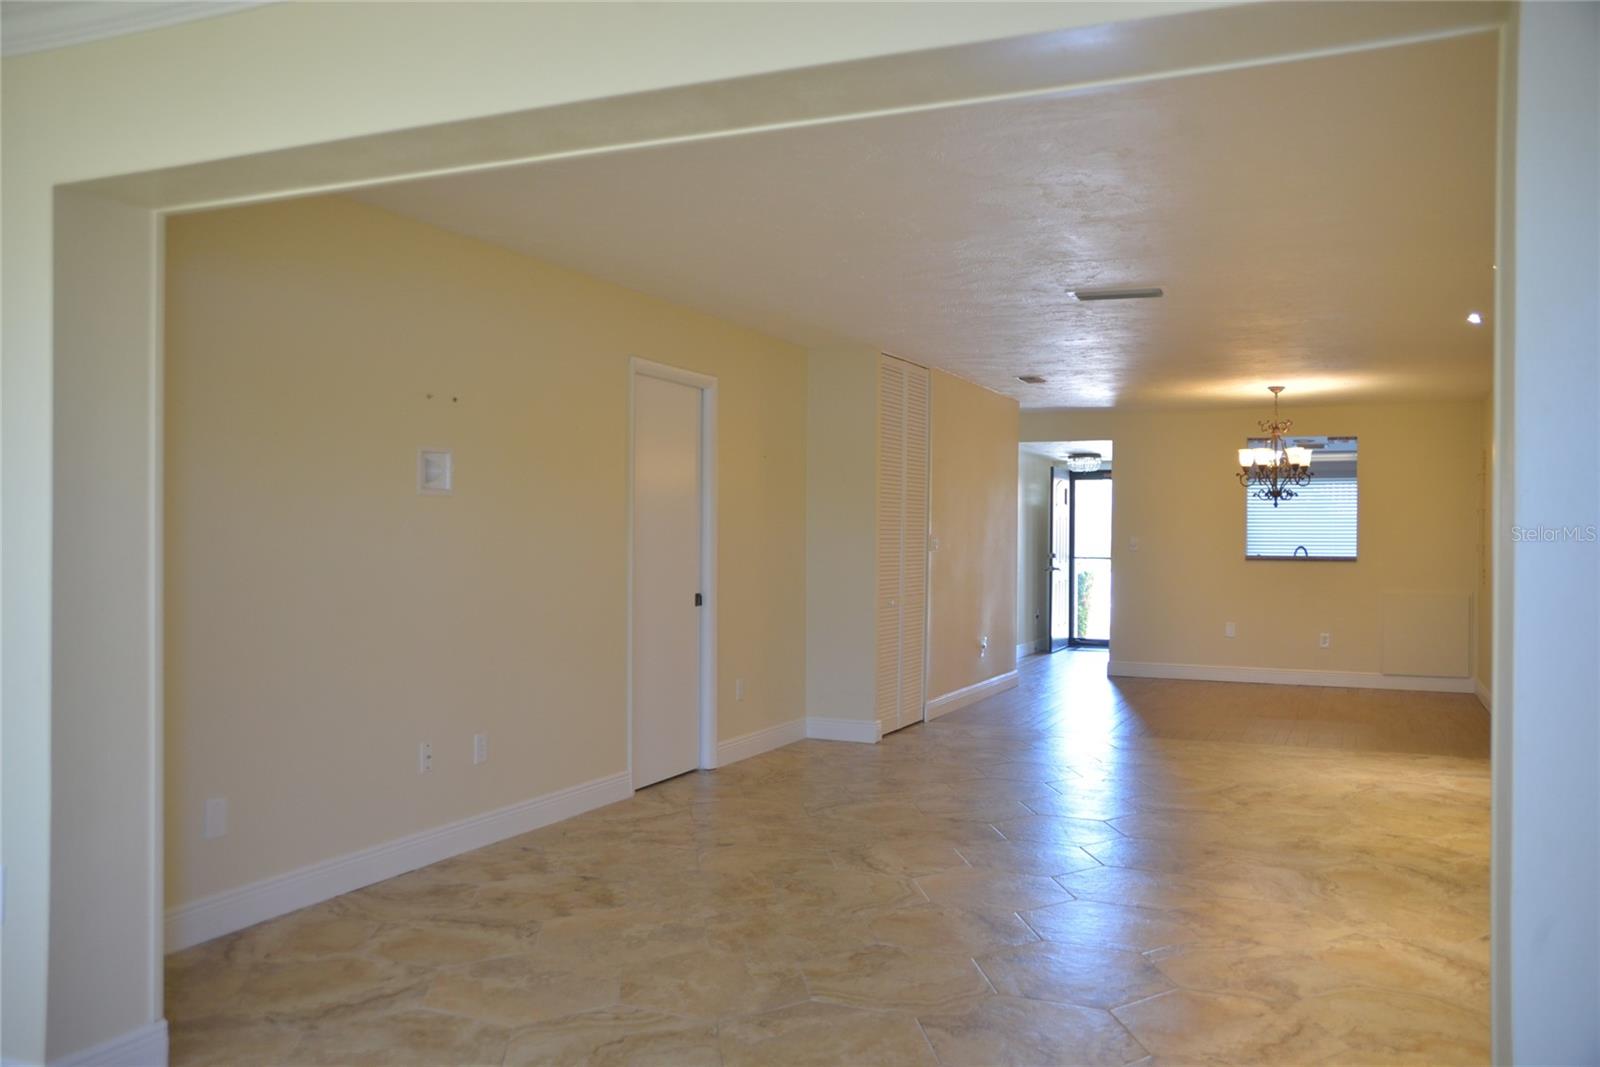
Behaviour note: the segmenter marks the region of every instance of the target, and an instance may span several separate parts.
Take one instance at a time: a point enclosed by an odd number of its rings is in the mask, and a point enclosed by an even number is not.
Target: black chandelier
[[[1274,414],[1272,419],[1258,422],[1259,429],[1268,435],[1264,442],[1238,450],[1239,469],[1237,476],[1241,485],[1256,499],[1270,502],[1276,508],[1280,501],[1293,499],[1297,494],[1294,490],[1308,484],[1311,478],[1311,449],[1285,444],[1287,433],[1292,426],[1292,421],[1278,417],[1278,396],[1285,388],[1280,385],[1268,387],[1274,398]]]

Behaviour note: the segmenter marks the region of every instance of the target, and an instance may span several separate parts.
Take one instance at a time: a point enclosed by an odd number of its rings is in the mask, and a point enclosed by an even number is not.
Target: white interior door
[[[700,623],[702,510],[701,458],[702,436],[702,390],[688,385],[640,374],[634,381],[633,463],[632,774],[635,789],[698,768],[700,747],[701,659]]]

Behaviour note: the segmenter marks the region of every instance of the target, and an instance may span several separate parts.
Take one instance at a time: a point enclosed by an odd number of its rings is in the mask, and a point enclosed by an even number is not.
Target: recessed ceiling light
[[[1467,323],[1476,326],[1482,324],[1483,320],[1481,315],[1478,311],[1473,311],[1468,314],[1466,319]]]
[[[1077,289],[1068,292],[1078,301],[1092,301],[1155,298],[1164,296],[1164,289],[1157,287],[1131,287],[1123,288]]]
[[[1030,374],[1017,376],[1017,381],[1027,384],[1034,385],[1043,384],[1047,381],[1044,377],[1036,374]]]

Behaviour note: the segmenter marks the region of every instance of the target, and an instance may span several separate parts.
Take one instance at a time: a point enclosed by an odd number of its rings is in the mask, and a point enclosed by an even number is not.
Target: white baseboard
[[[1492,713],[1492,690],[1480,681],[1475,680],[1474,687],[1477,698],[1484,708]]]
[[[1035,641],[1019,643],[1016,647],[1016,658],[1019,660],[1031,655],[1048,652],[1050,644],[1049,639],[1040,639]]]
[[[108,1041],[55,1060],[50,1061],[50,1067],[167,1067],[169,1055],[167,1022],[164,1018]]]
[[[1018,675],[1016,669],[930,700],[926,706],[926,718],[930,720],[971,705],[994,694],[1016,687],[1018,683]]]
[[[1288,685],[1467,693],[1474,692],[1475,682],[1470,678],[1394,675],[1364,672],[1304,670],[1137,662],[1110,660],[1107,673],[1113,676],[1182,679]]]
[[[179,950],[427,865],[631,797],[633,792],[630,774],[625,772],[587,782],[453,823],[414,834],[193,901],[166,911],[165,936],[167,951]]]
[[[780,724],[720,742],[717,749],[718,767],[723,766],[773,750],[807,737],[807,722],[805,718],[797,718]]]
[[[881,739],[880,724],[874,720],[856,720],[809,716],[805,720],[807,738],[834,741],[844,741],[875,744]]]

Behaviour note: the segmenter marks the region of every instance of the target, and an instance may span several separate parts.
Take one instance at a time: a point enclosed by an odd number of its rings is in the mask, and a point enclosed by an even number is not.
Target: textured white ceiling
[[[1022,442],[1020,446],[1021,450],[1056,460],[1064,460],[1074,452],[1097,452],[1107,464],[1113,460],[1114,446],[1112,440],[1096,440],[1054,441],[1038,441]]]
[[[1493,326],[1468,327],[1465,314],[1492,308],[1496,47],[1492,36],[1476,36],[1072,95],[980,104],[523,166],[363,191],[362,200],[728,318],[803,345],[862,343],[959,374],[1038,408],[1231,402],[1262,397],[1264,384],[1285,383],[1300,400],[1483,394],[1489,389]],[[1088,285],[1160,284],[1165,299],[1079,304],[1067,292]],[[1041,387],[1015,381],[1026,372],[1049,377]]]

